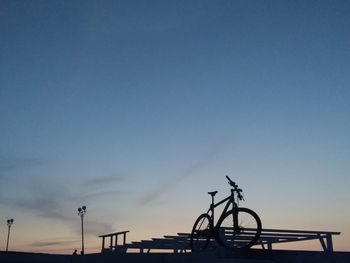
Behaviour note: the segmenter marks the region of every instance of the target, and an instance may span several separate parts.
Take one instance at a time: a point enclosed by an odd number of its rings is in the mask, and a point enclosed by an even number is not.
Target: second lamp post
[[[82,249],[81,254],[84,255],[84,225],[83,227],[84,216],[87,211],[86,208],[86,206],[83,206],[78,208],[78,214],[81,218],[81,223],[82,239]]]
[[[10,235],[10,231],[11,227],[14,222],[14,219],[9,219],[7,220],[8,232],[7,241],[6,248],[6,252],[8,252],[9,241]]]

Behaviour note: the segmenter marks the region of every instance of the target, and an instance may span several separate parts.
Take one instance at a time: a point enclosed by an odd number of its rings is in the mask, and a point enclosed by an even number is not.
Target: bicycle
[[[202,214],[198,217],[193,226],[190,238],[190,243],[192,251],[204,251],[208,246],[210,240],[215,240],[220,245],[232,249],[247,249],[254,245],[260,237],[262,226],[259,216],[253,211],[247,208],[239,207],[239,201],[244,200],[242,192],[242,189],[238,188],[238,185],[227,176],[226,177],[231,188],[231,194],[227,197],[215,204],[214,202],[214,198],[218,191],[208,192],[212,199],[211,205],[207,213]],[[226,202],[227,202],[215,226],[214,225],[214,209]],[[230,209],[231,204],[232,208]]]

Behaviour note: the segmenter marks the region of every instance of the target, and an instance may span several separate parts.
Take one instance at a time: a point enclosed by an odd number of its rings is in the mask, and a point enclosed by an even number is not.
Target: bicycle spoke
[[[238,212],[237,216],[239,229],[235,229],[235,225],[234,218],[231,212],[226,213],[219,223],[220,223],[220,228],[222,228],[221,234],[219,236],[222,244],[227,247],[234,248],[243,248],[252,246],[256,241],[260,233],[261,229],[261,225],[260,220],[254,212],[248,209],[242,208],[238,208]]]
[[[211,218],[206,214],[202,214],[196,221],[193,227],[191,235],[191,247],[192,251],[201,251],[206,249],[209,242],[210,236],[210,232],[211,226],[210,222]]]

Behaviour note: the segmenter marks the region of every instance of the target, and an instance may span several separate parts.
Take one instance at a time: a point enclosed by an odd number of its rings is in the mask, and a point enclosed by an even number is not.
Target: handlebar
[[[226,177],[228,180],[228,184],[234,188],[233,190],[237,192],[237,197],[238,195],[239,200],[244,200],[242,193],[242,189],[238,188],[238,185],[233,181],[226,175]]]
[[[237,187],[239,186],[226,175],[226,179],[227,178],[229,182],[228,182],[231,186],[236,188]]]

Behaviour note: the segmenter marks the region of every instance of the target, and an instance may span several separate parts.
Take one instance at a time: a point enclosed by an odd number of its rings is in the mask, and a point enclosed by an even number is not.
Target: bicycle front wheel
[[[207,214],[202,214],[196,220],[192,230],[190,240],[190,244],[192,252],[197,251],[203,251],[207,248],[210,238],[211,234],[212,224],[210,216]]]
[[[237,208],[236,212],[232,210],[228,211],[219,219],[218,226],[218,240],[220,244],[228,248],[239,249],[244,249],[249,248],[255,244],[258,240],[260,236],[262,227],[261,221],[257,214],[253,211],[247,208]],[[235,217],[234,213],[238,213]]]

